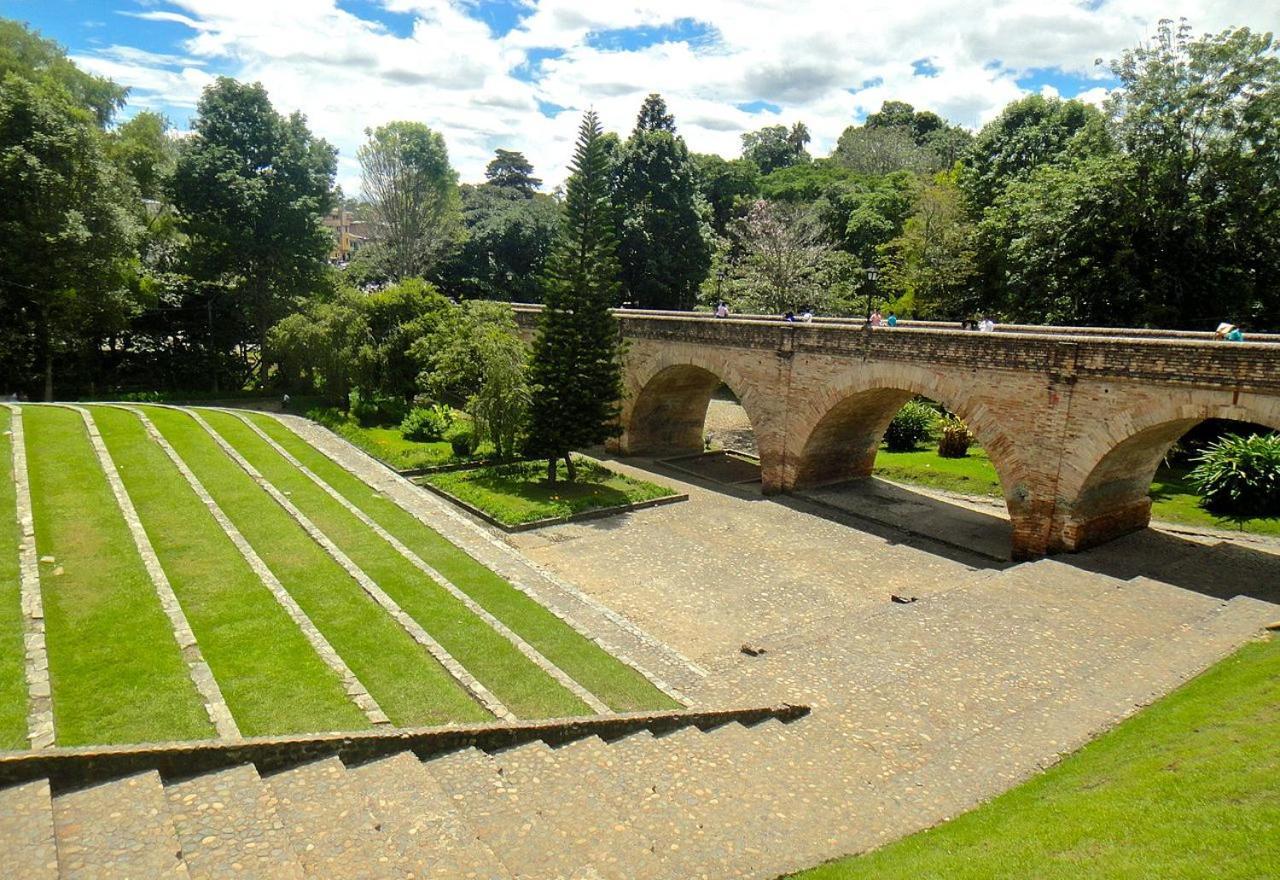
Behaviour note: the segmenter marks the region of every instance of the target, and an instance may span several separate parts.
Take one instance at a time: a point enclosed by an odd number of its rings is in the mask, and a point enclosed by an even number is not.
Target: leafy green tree
[[[428,337],[449,318],[454,309],[451,304],[433,285],[418,278],[410,278],[399,283],[364,295],[361,301],[361,310],[369,329],[368,349],[361,356],[361,386],[369,390],[410,403],[418,390],[419,362],[412,349],[418,340]]]
[[[33,369],[43,373],[43,399],[54,399],[54,363],[68,354],[97,358],[101,336],[122,329],[136,305],[127,283],[136,229],[129,216],[127,184],[107,158],[103,135],[92,112],[74,103],[66,90],[8,72],[0,82],[0,190],[5,196],[5,211],[0,220],[0,322],[14,334],[8,341],[21,347],[5,354],[19,381]]]
[[[542,183],[541,179],[533,176],[533,166],[521,152],[502,149],[496,149],[495,158],[488,163],[485,172],[486,181],[489,186],[515,191],[525,198],[531,198]]]
[[[350,289],[342,289],[332,298],[314,299],[273,326],[268,337],[269,354],[278,365],[280,385],[288,389],[299,389],[323,395],[330,403],[344,405],[361,378],[362,367],[373,344],[367,318],[362,307],[363,295]]]
[[[476,442],[488,442],[493,445],[496,456],[501,460],[515,458],[523,435],[531,399],[527,375],[528,352],[526,346],[514,331],[489,322],[483,325],[473,339],[477,362],[480,367],[481,380],[477,390],[467,398],[466,410],[473,420]]]
[[[319,221],[332,207],[336,152],[325,142],[312,136],[301,113],[283,117],[273,109],[264,87],[221,77],[201,94],[192,134],[179,155],[171,185],[173,202],[179,214],[181,230],[187,235],[186,270],[201,285],[198,298],[186,306],[207,319],[203,328],[196,324],[190,329],[204,339],[213,386],[217,389],[222,357],[252,340],[264,351],[269,327],[290,311],[298,298],[323,286],[331,238]],[[267,365],[265,360],[257,365],[261,374]]]
[[[696,291],[709,270],[711,259],[710,232],[704,219],[705,205],[699,198],[694,168],[684,141],[674,131],[674,125],[660,97],[652,94],[645,102],[632,135],[623,146],[617,158],[613,198],[619,230],[619,252],[624,290],[629,301],[642,308],[661,309],[689,308],[696,299]]]
[[[610,198],[610,168],[599,120],[592,110],[582,120],[566,187],[564,220],[561,234],[548,262],[545,302],[533,348],[528,448],[531,453],[548,458],[548,480],[556,481],[558,459],[564,459],[571,482],[576,474],[570,451],[600,442],[616,434],[622,382],[618,331],[609,307],[617,301],[620,288],[617,249]]]
[[[1151,42],[1125,53],[1110,66],[1121,84],[1106,105],[1115,139],[1133,163],[1132,186],[1138,209],[1132,223],[1137,279],[1147,296],[1142,320],[1171,326],[1207,326],[1227,315],[1237,322],[1276,327],[1280,309],[1280,107],[1280,55],[1272,36],[1237,27],[1194,39],[1187,25],[1164,21]]]
[[[23,22],[0,18],[0,79],[11,73],[42,87],[61,91],[72,105],[83,108],[90,112],[97,126],[105,127],[124,104],[128,89],[106,78],[92,75],[80,69],[67,57],[64,49],[55,42],[41,37]]]
[[[364,194],[372,205],[378,242],[385,251],[393,276],[398,279],[425,275],[453,249],[460,235],[460,213],[457,189],[458,175],[450,165],[444,137],[422,123],[397,121],[366,131],[368,139],[358,150]]]
[[[822,269],[833,250],[820,222],[805,205],[757,200],[744,218],[735,223],[731,231],[740,256],[733,262],[730,274],[734,305],[736,311],[780,314],[785,311],[798,311],[806,305],[829,311]]]
[[[811,158],[806,148],[811,138],[806,125],[802,122],[795,122],[790,129],[782,125],[769,126],[742,135],[742,158],[754,163],[763,175],[778,169],[809,162]]]
[[[759,170],[753,162],[745,159],[727,160],[716,154],[695,154],[689,155],[695,171],[698,192],[709,207],[711,214],[711,226],[715,234],[723,235],[730,221],[741,214],[752,201],[759,196]]]
[[[973,313],[979,307],[972,284],[976,275],[976,229],[968,218],[962,194],[954,172],[939,172],[931,184],[921,190],[910,218],[906,221],[902,233],[882,248],[884,267],[883,289],[908,302],[914,315],[932,318],[960,318]]]
[[[939,163],[937,155],[927,148],[917,144],[910,128],[903,126],[864,126],[849,126],[841,135],[832,156],[834,161],[860,174],[883,175],[899,171],[925,173],[936,169]]]

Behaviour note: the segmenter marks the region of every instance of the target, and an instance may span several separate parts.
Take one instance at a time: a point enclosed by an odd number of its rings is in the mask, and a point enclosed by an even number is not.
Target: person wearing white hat
[[[1215,332],[1218,338],[1232,342],[1244,341],[1243,333],[1233,324],[1227,322],[1223,322],[1218,325]]]

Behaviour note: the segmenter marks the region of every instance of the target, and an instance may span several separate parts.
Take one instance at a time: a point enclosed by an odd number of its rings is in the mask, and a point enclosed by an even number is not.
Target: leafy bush
[[[1280,516],[1280,433],[1243,435],[1228,435],[1210,445],[1194,460],[1198,463],[1189,475],[1189,479],[1202,497],[1201,504],[1215,514],[1240,518]]]
[[[405,418],[407,407],[402,399],[374,392],[363,392],[357,388],[349,393],[349,413],[360,425],[366,427],[399,423]]]
[[[401,433],[406,439],[421,442],[430,442],[442,439],[453,425],[454,417],[452,410],[443,404],[429,407],[417,407],[409,411],[400,424]]]
[[[469,458],[473,456],[477,447],[477,440],[474,434],[470,431],[461,431],[453,434],[449,441],[451,445],[454,456],[461,459]]]
[[[894,417],[884,434],[884,442],[889,451],[900,452],[913,450],[922,442],[930,438],[933,427],[937,419],[937,414],[933,408],[920,400],[913,400],[906,403]]]
[[[938,456],[946,458],[961,458],[966,456],[970,447],[974,441],[974,437],[964,422],[953,415],[949,415],[943,418],[938,447]]]

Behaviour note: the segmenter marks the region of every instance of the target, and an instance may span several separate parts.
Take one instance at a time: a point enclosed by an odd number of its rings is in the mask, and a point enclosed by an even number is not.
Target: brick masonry
[[[670,453],[701,450],[703,421],[710,396],[723,381],[749,414],[759,447],[764,491],[771,493],[838,482],[869,475],[884,428],[907,398],[923,394],[964,418],[987,451],[1000,476],[1013,527],[1013,554],[1017,559],[1083,549],[1148,525],[1148,487],[1169,445],[1196,423],[1208,417],[1256,422],[1280,429],[1280,347],[1271,340],[1225,344],[1199,334],[1109,331],[1104,328],[1013,328],[1013,332],[975,333],[933,324],[870,329],[846,323],[785,324],[775,320],[727,320],[691,315],[618,312],[619,328],[625,342],[623,432],[612,447],[619,453]],[[532,336],[538,310],[521,306],[515,312],[523,334]]]

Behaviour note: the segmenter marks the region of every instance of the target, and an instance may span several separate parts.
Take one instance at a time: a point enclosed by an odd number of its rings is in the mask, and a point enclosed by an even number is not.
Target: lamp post
[[[878,269],[873,265],[864,269],[867,286],[866,319],[867,327],[871,325],[872,305],[872,296],[874,285],[878,277]]]

